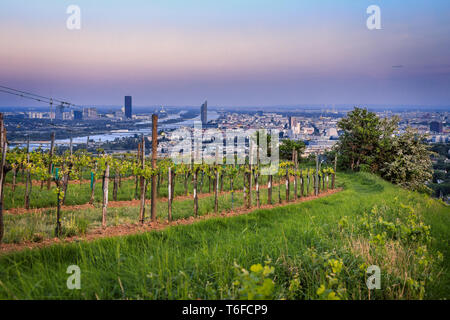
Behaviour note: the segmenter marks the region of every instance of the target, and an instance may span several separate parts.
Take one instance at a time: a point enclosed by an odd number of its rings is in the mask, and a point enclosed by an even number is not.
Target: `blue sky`
[[[0,8],[0,84],[64,98],[78,104],[95,105],[121,105],[124,95],[133,95],[133,102],[138,105],[198,105],[207,97],[210,104],[220,106],[322,104],[450,105],[450,1],[445,0],[383,0],[313,0],[308,1],[292,0],[183,0],[145,0],[116,1],[96,0],[49,1],[1,0]],[[366,26],[366,8],[374,3],[381,7],[382,30],[369,31]],[[81,31],[71,31],[66,29],[66,8],[73,3],[81,8]],[[0,95],[0,106],[30,104],[17,98]]]

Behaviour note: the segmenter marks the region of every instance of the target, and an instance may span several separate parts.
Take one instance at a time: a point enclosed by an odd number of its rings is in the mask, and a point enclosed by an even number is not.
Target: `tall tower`
[[[206,101],[202,104],[201,109],[201,119],[202,125],[206,125],[207,123],[207,101]]]
[[[430,131],[437,133],[443,133],[443,126],[442,122],[438,121],[434,121],[430,123]]]
[[[56,111],[55,114],[55,119],[58,120],[63,120],[63,118],[64,106],[60,105],[62,106],[57,106],[55,110]]]
[[[132,97],[130,96],[125,96],[125,117],[131,119],[132,117]]]

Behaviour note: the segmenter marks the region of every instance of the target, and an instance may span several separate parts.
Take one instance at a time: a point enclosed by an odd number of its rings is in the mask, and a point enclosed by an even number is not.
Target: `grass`
[[[247,215],[228,218],[215,218],[189,225],[172,227],[165,230],[124,237],[106,238],[87,243],[83,242],[52,246],[47,248],[4,255],[0,257],[0,298],[7,299],[217,299],[239,298],[238,270],[235,263],[247,269],[254,264],[263,264],[269,257],[275,271],[271,277],[275,287],[268,293],[273,298],[304,299],[318,299],[317,289],[322,285],[348,299],[377,299],[448,299],[450,295],[449,267],[450,263],[449,240],[450,212],[447,206],[424,195],[403,190],[369,174],[339,174],[339,182],[345,186],[345,191],[320,199],[268,210],[257,210]],[[389,236],[382,241],[374,237],[381,227],[373,217],[392,222],[400,221],[399,225],[407,226],[412,215],[419,231],[420,221],[431,226],[430,239],[426,240]],[[359,267],[370,262],[378,262],[382,273],[382,289],[369,292],[365,285],[366,277]],[[77,264],[81,270],[81,290],[67,290],[67,266]],[[332,274],[330,270],[330,261],[342,261],[342,270]],[[370,231],[362,227],[364,216],[368,219]],[[336,279],[336,283],[330,284],[326,275]],[[414,208],[414,214],[407,215],[408,208]],[[126,216],[127,209],[119,209]],[[439,260],[439,250],[444,256]]]

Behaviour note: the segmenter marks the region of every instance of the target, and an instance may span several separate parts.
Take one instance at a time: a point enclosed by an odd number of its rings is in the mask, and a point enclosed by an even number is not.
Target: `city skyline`
[[[63,97],[78,105],[119,105],[125,95],[131,95],[135,106],[154,105],[194,106],[207,95],[213,105],[234,107],[312,104],[333,104],[366,105],[370,104],[444,106],[450,106],[450,44],[449,33],[450,2],[415,0],[405,3],[399,0],[377,4],[381,7],[382,30],[368,30],[366,26],[367,9],[374,1],[294,1],[285,0],[275,3],[268,1],[193,1],[188,4],[181,1],[132,1],[126,5],[117,1],[76,1],[81,10],[81,30],[67,30],[66,25],[68,1],[55,2],[47,1],[28,2],[4,0],[0,5],[0,42],[6,44],[0,50],[0,83],[47,96]],[[0,95],[0,106],[34,105],[17,97]]]

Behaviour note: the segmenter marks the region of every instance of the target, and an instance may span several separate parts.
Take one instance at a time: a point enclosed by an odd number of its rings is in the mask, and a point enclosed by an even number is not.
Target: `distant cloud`
[[[391,67],[395,69],[403,68],[405,66],[401,65],[395,65],[393,66]]]

